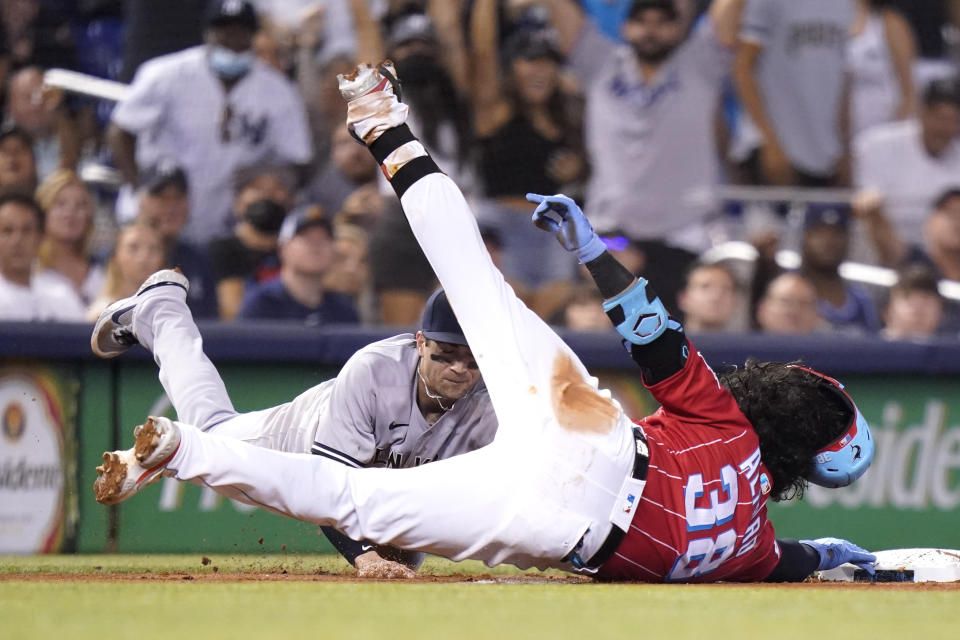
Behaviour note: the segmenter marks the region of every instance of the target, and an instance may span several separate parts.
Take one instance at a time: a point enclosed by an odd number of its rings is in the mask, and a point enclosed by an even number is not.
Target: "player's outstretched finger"
[[[525,196],[526,200],[532,203],[537,203],[537,204],[541,203],[549,197],[544,195],[533,193],[527,193]]]

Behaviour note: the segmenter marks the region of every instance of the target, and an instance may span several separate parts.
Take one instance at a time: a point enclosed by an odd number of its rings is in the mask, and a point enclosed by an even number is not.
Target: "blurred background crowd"
[[[593,286],[552,237],[533,228],[525,193],[566,193],[580,202],[611,251],[628,267],[649,278],[671,312],[693,332],[850,333],[904,340],[960,335],[960,0],[202,0],[3,0],[0,9],[0,321],[91,321],[109,302],[133,294],[148,274],[177,265],[190,279],[189,303],[197,319],[232,322],[267,319],[322,326],[339,323],[414,325],[436,281],[373,158],[347,133],[335,78],[361,61],[394,60],[412,113],[411,127],[471,200],[490,255],[526,303],[551,324],[582,331],[610,329]],[[98,98],[93,84],[69,92],[43,82],[48,69],[66,69],[123,83],[116,100]]]

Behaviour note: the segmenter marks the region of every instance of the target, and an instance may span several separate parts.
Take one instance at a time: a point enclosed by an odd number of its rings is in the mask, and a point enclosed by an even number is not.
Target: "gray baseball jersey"
[[[847,37],[854,14],[852,0],[748,0],[742,17],[741,39],[763,47],[757,70],[758,81],[764,102],[785,152],[793,165],[810,173],[823,174],[830,173],[842,150],[839,127]]]
[[[403,334],[368,345],[356,352],[345,364],[336,378],[309,389],[290,403],[293,414],[318,416],[312,452],[358,467],[411,467],[474,450],[491,443],[497,429],[497,420],[486,388],[481,380],[433,425],[427,424],[416,402],[416,367],[419,359],[414,335]]]

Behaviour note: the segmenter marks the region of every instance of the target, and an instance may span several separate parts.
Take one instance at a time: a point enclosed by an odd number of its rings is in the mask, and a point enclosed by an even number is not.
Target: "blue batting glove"
[[[528,193],[525,199],[538,205],[532,215],[533,224],[543,230],[555,233],[558,240],[565,249],[576,254],[580,263],[586,263],[598,258],[607,248],[594,230],[578,205],[569,197],[559,194],[550,196]]]
[[[816,550],[820,559],[818,570],[825,570],[832,569],[849,562],[865,570],[871,575],[875,574],[874,564],[877,557],[855,544],[849,541],[837,538],[822,538],[814,540],[800,540],[801,543],[809,546]]]

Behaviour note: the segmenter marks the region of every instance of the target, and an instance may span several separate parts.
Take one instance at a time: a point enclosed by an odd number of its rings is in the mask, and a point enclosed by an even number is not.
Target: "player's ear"
[[[426,339],[421,331],[416,332],[416,342],[418,353],[422,358],[424,352],[424,348],[426,343]]]

